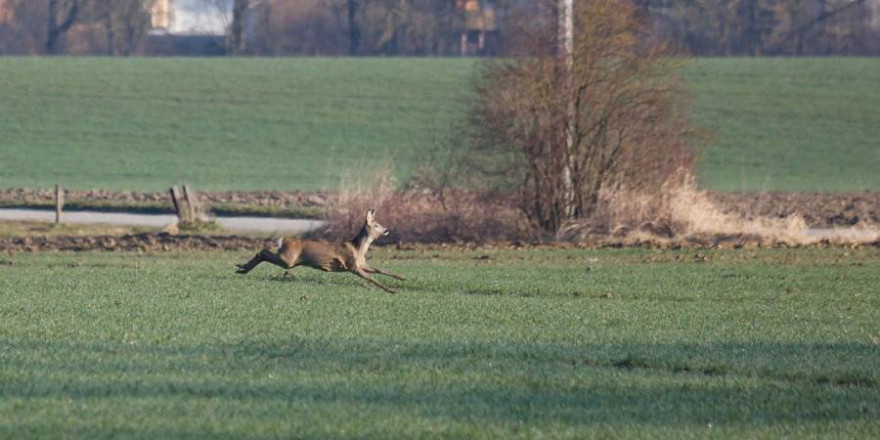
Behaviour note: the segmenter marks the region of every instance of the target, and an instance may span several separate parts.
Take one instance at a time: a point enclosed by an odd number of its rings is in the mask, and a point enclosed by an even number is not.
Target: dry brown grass
[[[586,221],[572,222],[566,225],[559,234],[559,239],[582,241],[608,236],[633,240],[662,239],[677,241],[698,239],[702,241],[714,237],[721,239],[734,236],[747,237],[751,241],[763,244],[774,244],[795,246],[816,244],[820,242],[833,242],[837,244],[856,244],[872,242],[880,238],[880,232],[866,228],[829,231],[824,234],[809,230],[802,216],[797,213],[779,218],[740,215],[724,211],[713,201],[708,192],[697,189],[692,175],[684,174],[678,179],[671,180],[657,191],[649,194],[623,190],[602,192],[596,215]]]
[[[621,190],[602,192],[595,214],[588,219],[566,223],[554,241],[607,244],[673,246],[679,244],[698,247],[726,244],[746,244],[773,246],[854,245],[878,242],[880,231],[866,228],[839,230],[822,234],[810,230],[802,216],[795,214],[779,218],[744,215],[723,210],[707,191],[697,190],[692,174],[683,172],[652,193]],[[356,233],[362,224],[364,213],[369,209],[376,209],[378,221],[393,230],[391,241],[418,243],[515,243],[540,241],[540,229],[530,224],[518,205],[516,194],[411,185],[399,190],[387,165],[368,175],[349,173],[345,176],[360,176],[342,181],[341,190],[330,196],[326,213],[327,225],[318,235],[334,239],[345,238]]]
[[[434,243],[484,243],[490,241],[506,241],[511,242],[528,240],[530,232],[526,219],[518,209],[514,208],[509,196],[488,192],[476,192],[446,188],[442,190],[415,185],[400,190],[391,176],[390,167],[386,166],[369,175],[350,173],[345,175],[360,177],[343,179],[339,192],[330,196],[330,202],[326,213],[327,227],[320,232],[321,236],[340,238],[355,234],[362,225],[365,211],[376,208],[377,221],[392,230],[390,240],[409,242]]]

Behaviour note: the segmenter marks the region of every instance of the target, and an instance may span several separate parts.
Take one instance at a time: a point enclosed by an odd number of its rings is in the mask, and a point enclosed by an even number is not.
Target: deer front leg
[[[364,270],[369,273],[376,273],[394,278],[401,281],[405,280],[405,276],[397,274],[380,269],[371,267],[365,265]]]
[[[378,282],[375,278],[370,275],[363,269],[358,268],[351,271],[355,274],[363,278],[384,290],[389,293],[396,293],[396,291],[385,286]]]

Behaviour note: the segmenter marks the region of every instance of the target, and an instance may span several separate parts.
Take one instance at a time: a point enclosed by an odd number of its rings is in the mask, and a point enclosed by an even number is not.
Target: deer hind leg
[[[280,255],[265,249],[264,249],[258,253],[248,262],[242,265],[237,265],[238,269],[237,273],[241,274],[245,274],[249,272],[258,265],[263,262],[267,262],[285,269],[292,269],[295,265],[288,262]]]
[[[356,269],[351,272],[370,282],[389,293],[396,293],[396,291],[387,287],[380,283],[373,277],[367,273],[364,269]]]
[[[262,252],[258,252],[252,259],[245,263],[236,265],[238,269],[235,273],[242,274],[246,274],[252,270],[255,267],[264,261],[262,256]]]
[[[369,273],[375,273],[391,277],[402,281],[406,278],[402,275],[369,266],[364,266],[364,270]]]

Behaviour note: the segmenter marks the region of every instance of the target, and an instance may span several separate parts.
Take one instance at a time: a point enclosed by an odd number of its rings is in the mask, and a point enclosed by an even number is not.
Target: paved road
[[[315,220],[254,217],[219,217],[214,219],[225,229],[234,232],[275,232],[300,233],[315,229],[321,226],[323,222]],[[159,215],[120,213],[111,213],[88,211],[68,211],[63,214],[63,221],[67,223],[90,224],[102,224],[136,226],[162,227],[176,222],[176,215]],[[846,239],[854,241],[870,241],[880,237],[880,231],[850,228],[842,229],[807,229],[806,236],[813,239]],[[54,211],[42,210],[14,209],[0,209],[0,220],[22,220],[54,222]]]
[[[227,230],[235,232],[253,231],[264,232],[278,232],[299,233],[309,231],[321,226],[323,222],[315,220],[250,217],[219,217],[214,220]],[[88,211],[68,211],[63,213],[63,222],[78,224],[102,224],[136,226],[162,227],[176,222],[177,218],[173,215],[160,215],[121,213],[111,213]],[[55,216],[54,211],[42,210],[14,209],[0,209],[0,220],[20,220],[54,222]]]

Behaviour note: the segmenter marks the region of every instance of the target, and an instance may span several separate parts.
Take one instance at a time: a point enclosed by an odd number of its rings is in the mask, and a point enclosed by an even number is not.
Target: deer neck
[[[352,241],[352,243],[358,255],[362,256],[365,255],[374,239],[369,236],[368,228],[365,225],[360,232]]]

